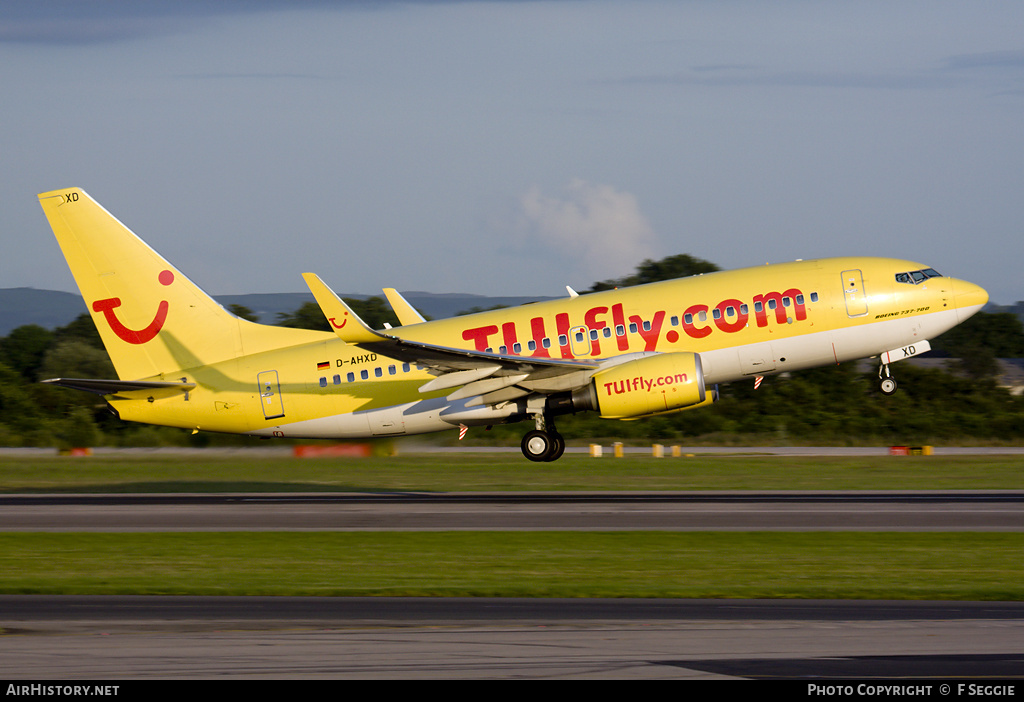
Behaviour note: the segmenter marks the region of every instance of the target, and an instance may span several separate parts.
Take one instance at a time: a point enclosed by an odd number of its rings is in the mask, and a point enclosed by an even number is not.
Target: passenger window
[[[610,338],[612,335],[612,331],[610,327],[604,327],[603,330],[603,336],[606,338]]]
[[[381,367],[377,367],[374,369],[374,373],[375,377],[382,377],[383,373],[383,369]]]
[[[568,345],[568,340],[566,336],[567,335],[559,335],[558,337],[558,341],[560,346],[564,346]]]
[[[810,298],[812,303],[813,302],[817,302],[818,300],[818,293],[816,292],[812,292]]]
[[[722,314],[720,309],[716,307],[716,308],[713,309],[712,314],[713,318],[717,320],[721,318]]]
[[[616,326],[616,335],[621,337],[625,335],[625,329],[624,325],[620,325],[622,324]]]
[[[532,351],[536,350],[536,343],[534,340],[530,340],[527,345],[528,349]]]
[[[546,349],[550,348],[552,344],[550,338],[546,337],[542,340],[542,344],[545,349]]]
[[[638,328],[636,324],[637,323],[630,323],[629,328],[630,333],[634,334],[638,332]]]
[[[327,387],[327,378],[325,377],[320,377],[319,382],[320,387]]]
[[[744,303],[745,304],[741,304],[740,311],[742,315],[748,315],[748,305]]]
[[[796,297],[796,301],[797,305],[803,305],[804,303],[804,298],[802,294],[798,294]]]
[[[410,370],[410,364],[405,362],[402,366],[403,373],[404,372],[409,372]]]
[[[360,373],[360,378],[363,380],[367,380],[369,376],[368,371],[364,369]]]
[[[759,301],[755,303],[755,312],[759,313],[763,312],[763,303]]]
[[[513,344],[513,353],[516,354],[520,354],[521,352],[521,343],[517,342]]]
[[[692,314],[690,313],[686,313],[683,318],[684,322],[684,324],[688,325],[692,325],[693,319]]]
[[[397,369],[395,365],[389,365],[388,369],[389,375],[396,375],[397,371]]]
[[[351,383],[355,381],[355,375],[352,371],[347,374],[347,381]]]
[[[334,375],[333,378],[333,384],[336,385],[340,385],[341,383],[341,376],[339,375]]]

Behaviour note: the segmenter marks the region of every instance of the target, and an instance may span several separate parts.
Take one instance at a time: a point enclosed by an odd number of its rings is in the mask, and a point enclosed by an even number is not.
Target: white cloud
[[[654,257],[657,246],[657,235],[640,211],[636,198],[630,193],[620,191],[609,185],[595,184],[575,178],[567,187],[562,197],[550,197],[543,194],[538,186],[534,186],[520,199],[521,215],[527,232],[534,244],[553,250],[576,262],[579,273],[595,280],[626,275],[643,259]]]

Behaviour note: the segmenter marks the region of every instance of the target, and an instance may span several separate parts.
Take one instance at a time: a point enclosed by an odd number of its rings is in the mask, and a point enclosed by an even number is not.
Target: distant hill
[[[66,325],[88,309],[80,295],[65,292],[24,288],[0,289],[0,336],[5,336],[14,328],[25,325],[34,324],[50,329]]]
[[[6,336],[13,328],[34,323],[50,330],[68,324],[88,309],[79,295],[65,292],[22,288],[0,289],[0,336]],[[447,318],[473,308],[488,308],[500,305],[513,306],[553,298],[537,297],[491,297],[479,295],[454,293],[442,294],[423,292],[402,293],[406,299],[424,315],[433,319]],[[271,294],[227,295],[214,297],[224,306],[236,304],[250,308],[262,323],[273,324],[277,322],[279,314],[292,313],[307,302],[315,302],[311,293],[277,293]],[[342,297],[365,299],[372,296],[363,294],[342,294]]]

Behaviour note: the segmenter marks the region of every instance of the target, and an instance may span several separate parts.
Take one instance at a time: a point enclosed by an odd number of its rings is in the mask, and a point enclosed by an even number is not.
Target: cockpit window
[[[918,284],[930,278],[937,277],[942,277],[942,275],[932,268],[928,268],[922,270],[907,272],[897,273],[895,277],[896,281],[900,283],[913,284]]]

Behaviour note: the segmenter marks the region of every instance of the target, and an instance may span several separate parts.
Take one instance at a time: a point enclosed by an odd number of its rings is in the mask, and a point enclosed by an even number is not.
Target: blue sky
[[[82,2],[7,0],[0,9],[0,287],[76,289],[34,195],[79,185],[209,293],[303,292],[302,271],[313,270],[340,293],[376,293],[382,288],[505,295],[552,295],[631,272],[640,260],[687,252],[727,268],[834,255],[885,255],[915,260],[987,287],[995,303],[1024,299],[1019,269],[1024,255],[1024,4],[1018,2],[795,2],[596,0],[417,2],[222,1]]]

